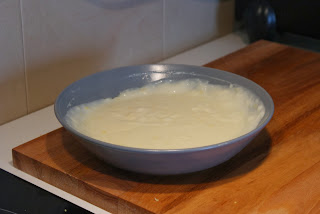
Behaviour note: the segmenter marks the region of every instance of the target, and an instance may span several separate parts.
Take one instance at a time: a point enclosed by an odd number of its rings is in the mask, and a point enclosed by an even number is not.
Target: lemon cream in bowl
[[[112,98],[102,99],[76,106],[69,110],[66,117],[68,122],[73,128],[90,137],[98,140],[122,146],[146,149],[183,149],[206,146],[223,142],[230,140],[245,134],[255,129],[262,118],[265,112],[263,104],[260,100],[247,90],[241,86],[229,85],[214,85],[195,79],[191,79],[174,82],[167,82],[148,85],[140,88],[127,90],[121,93],[118,97]]]

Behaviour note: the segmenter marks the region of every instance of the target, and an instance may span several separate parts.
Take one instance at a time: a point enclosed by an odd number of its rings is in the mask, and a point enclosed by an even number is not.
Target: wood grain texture
[[[63,128],[54,131],[13,149],[13,162],[15,167],[113,213],[224,213],[257,214],[320,213],[320,78],[320,54],[302,50],[266,41],[259,41],[245,48],[210,63],[204,66],[212,67],[236,73],[254,81],[266,89],[273,98],[275,105],[275,112],[273,118],[263,131],[244,149],[232,159],[218,166],[202,171],[185,175],[167,176],[151,176],[138,174],[117,169],[100,161],[81,147],[73,137]]]

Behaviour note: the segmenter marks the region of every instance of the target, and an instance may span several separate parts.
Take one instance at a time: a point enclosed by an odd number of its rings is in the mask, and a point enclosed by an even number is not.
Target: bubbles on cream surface
[[[66,113],[67,121],[70,126],[82,133],[95,139],[114,144],[123,146],[148,149],[179,149],[200,147],[219,143],[236,138],[247,133],[256,128],[265,113],[265,109],[262,102],[255,96],[245,88],[233,85],[228,86],[214,85],[198,80],[184,80],[177,82],[166,82],[148,85],[137,89],[132,89],[122,92],[119,96],[112,99],[103,99],[73,107]]]

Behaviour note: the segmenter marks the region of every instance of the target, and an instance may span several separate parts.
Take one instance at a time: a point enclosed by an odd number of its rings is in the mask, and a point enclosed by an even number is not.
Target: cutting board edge
[[[13,166],[18,169],[30,175],[55,187],[79,198],[103,209],[109,212],[116,213],[118,212],[118,199],[116,196],[109,194],[111,195],[102,194],[85,182],[77,179],[67,174],[57,170],[40,162],[29,157],[23,154],[18,151],[19,147],[31,142],[30,141],[17,147],[12,149],[12,154]],[[95,201],[92,196],[93,193],[101,195],[99,202]],[[65,186],[64,183],[52,182],[52,180],[65,180],[67,179],[71,182],[65,182]],[[80,188],[79,192],[72,191],[73,188]],[[51,175],[55,174],[54,178],[47,176],[42,175],[47,174]],[[94,191],[85,191],[89,189]]]
[[[30,157],[23,153],[24,146],[25,147],[36,142],[41,138],[46,136],[51,133],[60,131],[65,128],[61,127],[48,133],[31,140],[12,149],[12,154],[13,166],[17,169],[22,171],[30,175],[55,187],[79,198],[100,208],[112,213],[130,214],[133,213],[150,214],[154,213],[142,207],[132,203],[124,199],[120,196],[109,194],[102,193],[96,188],[87,183],[68,174],[58,170]],[[65,180],[66,178],[71,182],[66,182],[65,181],[66,185],[59,183],[51,181],[54,180]],[[79,195],[74,191],[72,191],[75,186],[80,187],[81,189]],[[98,197],[93,197],[93,193],[99,194],[100,201],[98,202],[92,199],[96,199]],[[48,176],[42,176],[45,174],[55,174],[55,178],[53,179]],[[86,193],[92,193],[89,195]],[[89,189],[90,191],[85,191]]]

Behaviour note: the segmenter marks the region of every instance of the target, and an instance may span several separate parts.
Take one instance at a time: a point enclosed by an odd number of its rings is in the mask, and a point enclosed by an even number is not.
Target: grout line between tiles
[[[28,86],[28,81],[26,69],[26,56],[25,58],[26,53],[25,49],[24,32],[24,27],[22,11],[22,0],[20,0],[19,3],[20,10],[21,30],[22,47],[23,59],[24,79],[25,77],[25,86],[26,102],[27,114],[29,114],[29,108],[28,101],[29,103]]]
[[[165,45],[166,37],[166,27],[165,29],[166,25],[165,23],[166,17],[166,0],[163,0],[163,9],[162,22],[163,20],[162,27],[163,28],[162,31],[163,38],[162,41],[162,58],[165,59],[166,57],[166,49]]]

